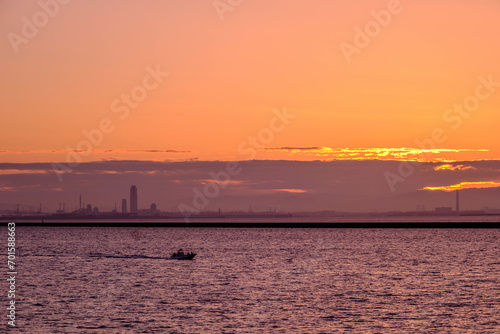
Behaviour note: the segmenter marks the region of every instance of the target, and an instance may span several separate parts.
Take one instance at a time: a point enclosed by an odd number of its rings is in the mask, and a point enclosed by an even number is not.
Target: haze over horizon
[[[191,208],[198,211],[237,210],[248,211],[250,207],[255,211],[275,210],[289,212],[324,210],[361,212],[416,211],[418,206],[432,212],[435,207],[455,207],[455,189],[461,189],[461,210],[478,210],[486,207],[498,209],[499,185],[484,180],[500,178],[500,161],[478,161],[453,164],[433,163],[423,163],[416,166],[414,173],[403,182],[395,184],[393,192],[382,175],[389,170],[398,171],[400,162],[394,161],[263,161],[256,160],[239,162],[228,170],[228,163],[220,161],[162,162],[128,161],[111,161],[83,163],[71,173],[63,174],[63,182],[59,182],[49,163],[16,164],[0,164],[0,176],[4,183],[0,195],[0,210],[15,209],[16,203],[24,204],[24,209],[28,211],[30,205],[35,211],[42,202],[43,212],[54,212],[60,203],[65,203],[67,211],[78,209],[80,194],[84,203],[99,207],[100,211],[111,211],[116,203],[119,212],[122,198],[129,200],[129,189],[131,185],[137,185],[140,209],[148,209],[151,203],[156,203],[158,210],[176,212],[181,208]],[[463,180],[471,180],[466,185]],[[427,187],[440,187],[433,190]]]
[[[215,181],[210,173],[226,172],[229,161],[238,161],[240,170],[219,191],[204,209],[247,210],[250,204],[256,209],[363,211],[413,210],[417,207],[455,206],[451,190],[464,188],[463,209],[500,208],[500,144],[498,133],[500,117],[500,46],[497,42],[500,2],[492,0],[465,1],[397,0],[317,1],[313,4],[296,0],[262,1],[146,1],[142,2],[41,0],[0,2],[0,59],[2,114],[0,125],[0,209],[20,203],[37,208],[40,203],[54,211],[58,203],[75,201],[80,193],[107,211],[127,195],[130,184],[138,185],[144,209],[154,202],[165,212],[193,200],[193,191]]]

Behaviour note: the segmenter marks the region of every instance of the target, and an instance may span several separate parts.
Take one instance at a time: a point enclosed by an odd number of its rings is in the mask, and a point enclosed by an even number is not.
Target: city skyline
[[[48,171],[50,164],[45,165],[46,171],[40,166],[25,166],[29,173],[14,182],[25,182],[29,180],[34,185],[23,192],[6,190],[0,196],[0,210],[14,210],[19,203],[23,207],[37,209],[41,203],[45,211],[56,211],[65,202],[69,211],[89,202],[101,211],[119,210],[120,201],[126,207],[132,199],[123,197],[132,195],[131,177],[136,186],[135,193],[141,192],[139,210],[150,209],[153,202],[161,211],[173,212],[186,211],[248,211],[250,206],[256,211],[267,211],[271,208],[285,212],[310,211],[346,211],[359,212],[392,211],[417,211],[418,206],[432,212],[437,207],[456,207],[455,191],[461,187],[461,208],[465,210],[500,209],[499,194],[497,185],[481,181],[480,174],[499,175],[500,163],[484,161],[480,162],[462,162],[454,164],[426,163],[415,166],[415,171],[402,182],[394,184],[394,193],[382,175],[388,170],[398,172],[399,162],[379,161],[295,162],[291,161],[250,161],[239,163],[240,173],[227,179],[226,162],[198,162],[156,163],[152,166],[150,162],[115,162],[85,163],[80,166],[78,174],[70,175],[62,184]],[[462,179],[474,177],[474,182],[467,188]],[[295,170],[303,170],[304,176],[298,178]],[[277,167],[283,172],[276,176]],[[458,187],[439,186],[451,184]],[[0,171],[6,166],[0,164]]]
[[[187,212],[183,212],[181,206],[179,211],[175,210],[172,212],[159,210],[156,203],[151,203],[148,209],[142,208],[131,209],[129,213],[127,209],[127,200],[122,198],[121,207],[121,211],[118,211],[116,202],[114,209],[110,211],[100,211],[99,206],[88,203],[82,202],[82,193],[79,196],[79,208],[72,210],[66,211],[66,202],[60,204],[56,213],[71,213],[78,217],[84,215],[97,215],[102,214],[105,218],[104,214],[114,214],[117,218],[120,213],[130,217],[139,214],[143,216],[159,216],[162,214],[173,214],[176,218],[178,213],[188,218],[194,214],[212,213],[215,211],[205,208],[198,208],[198,210]],[[454,190],[455,197],[455,208],[448,206],[441,207],[437,206],[432,210],[428,211],[425,205],[417,203],[416,210],[406,211],[399,211],[401,213],[407,213],[414,212],[418,214],[423,213],[449,214],[472,213],[500,213],[500,209],[485,207],[481,210],[460,210],[460,190]],[[348,213],[385,213],[376,211],[368,212],[358,212],[323,210],[317,210],[315,211],[295,211],[303,214],[308,212],[312,214],[317,213],[323,213],[323,215],[330,215]],[[41,202],[39,208],[36,212],[32,209],[29,211],[21,210],[18,203],[14,214],[50,214],[50,212],[43,212]],[[137,192],[138,188],[133,184],[130,188],[130,196],[131,202],[136,202],[134,208],[137,206],[138,198]],[[246,211],[240,210],[221,210],[220,207],[217,211],[220,216],[223,213],[243,213]],[[259,211],[255,213],[267,213],[272,214],[277,213],[277,207],[272,207],[267,211]],[[251,204],[247,213],[251,214],[254,212]],[[396,213],[397,211],[388,211],[387,213]],[[281,211],[278,213],[291,213]],[[207,194],[199,194],[202,196]]]

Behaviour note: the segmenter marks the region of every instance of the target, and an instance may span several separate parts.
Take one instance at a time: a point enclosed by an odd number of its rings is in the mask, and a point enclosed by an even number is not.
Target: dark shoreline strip
[[[59,226],[64,227],[159,227],[206,228],[483,228],[495,229],[500,228],[500,222],[439,222],[435,223],[431,222],[341,222],[296,223],[286,222],[281,223],[271,222],[222,222],[218,223],[208,222],[193,222],[189,223],[181,222],[92,222],[87,221],[83,222],[15,222],[17,226],[40,226],[55,227]],[[7,222],[2,222],[2,225],[7,225]]]

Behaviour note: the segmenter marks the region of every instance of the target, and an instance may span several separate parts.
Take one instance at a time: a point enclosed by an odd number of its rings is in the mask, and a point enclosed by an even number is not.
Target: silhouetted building
[[[59,209],[55,212],[58,213],[65,213],[65,203],[62,204],[62,208],[61,205],[61,203],[59,203]],[[19,204],[18,204],[16,212],[19,213]]]
[[[122,203],[121,208],[122,206],[121,212],[123,213],[127,213],[127,201],[126,199],[122,199]]]
[[[459,190],[456,190],[456,212],[459,212],[460,211],[459,204]]]
[[[452,207],[436,207],[435,210],[436,213],[449,213],[453,212]]]
[[[139,210],[139,215],[150,216],[158,216],[160,213],[161,212],[157,209],[157,205],[154,203],[152,203],[149,209],[145,209]]]
[[[138,213],[138,202],[137,187],[134,185],[132,185],[130,189],[130,212],[133,213]]]

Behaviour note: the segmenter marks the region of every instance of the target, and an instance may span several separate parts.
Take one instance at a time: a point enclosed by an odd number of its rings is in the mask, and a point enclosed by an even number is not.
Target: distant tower
[[[126,199],[122,199],[122,208],[121,212],[123,213],[127,213],[127,201]]]
[[[82,197],[80,193],[79,200],[79,208],[81,211],[82,207]]]
[[[459,190],[456,190],[456,211],[457,213],[460,212],[459,201]]]
[[[135,185],[132,185],[130,189],[130,212],[133,213],[138,213],[138,202],[137,189]]]

